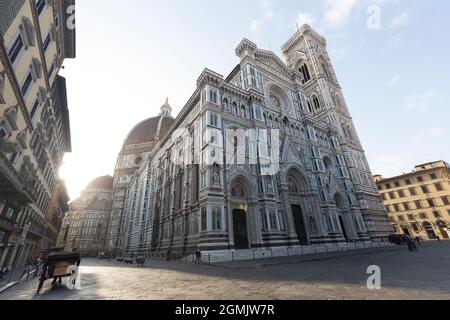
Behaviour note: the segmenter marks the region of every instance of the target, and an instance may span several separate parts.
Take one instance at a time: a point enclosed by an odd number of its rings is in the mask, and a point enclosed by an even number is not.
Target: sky
[[[78,0],[76,4],[77,59],[66,60],[60,74],[67,79],[73,151],[65,156],[60,175],[66,182],[70,197],[74,200],[91,180],[99,176],[113,174],[117,156],[128,133],[139,122],[158,113],[167,96],[176,116],[195,90],[196,80],[205,67],[211,69],[226,77],[239,62],[233,51],[244,37],[256,43],[260,48],[273,51],[281,57],[280,47],[297,31],[297,24],[308,23],[327,39],[328,49],[333,65],[373,172],[388,177],[412,171],[415,165],[437,160],[450,161],[450,150],[448,146],[450,106],[450,45],[448,41],[450,2],[446,0],[294,0],[192,0],[188,1],[172,0]]]

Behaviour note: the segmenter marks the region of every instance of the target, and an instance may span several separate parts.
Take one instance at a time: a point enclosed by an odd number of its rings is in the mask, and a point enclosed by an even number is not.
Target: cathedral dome
[[[148,143],[152,143],[156,144],[158,140],[166,134],[174,122],[174,120],[171,115],[172,110],[169,104],[167,99],[165,103],[161,108],[161,112],[159,116],[155,117],[149,118],[141,122],[133,128],[127,137],[125,141],[124,146],[134,145]]]
[[[113,188],[113,177],[109,176],[102,176],[104,177],[99,177],[95,179],[87,186],[86,190],[105,189],[109,190]]]

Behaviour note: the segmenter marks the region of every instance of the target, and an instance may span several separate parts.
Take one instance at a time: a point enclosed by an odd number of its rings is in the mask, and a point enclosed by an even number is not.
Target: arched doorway
[[[344,217],[345,210],[346,206],[345,205],[345,201],[341,195],[337,193],[334,197],[335,204],[337,211],[338,218],[340,226],[343,236],[348,243],[350,239],[348,232],[346,228]]]
[[[404,234],[410,237],[412,237],[411,233],[409,229],[408,224],[404,223],[401,226],[401,228]]]
[[[309,235],[308,235],[305,215],[302,204],[301,197],[302,192],[308,189],[306,181],[303,177],[299,172],[295,170],[291,170],[287,176],[287,181],[289,189],[289,194],[291,211],[295,229],[300,245],[309,245]]]
[[[448,227],[448,226],[446,222],[441,220],[437,220],[439,221],[436,221],[436,225],[437,225],[441,234],[444,239],[450,239],[448,231],[447,233]]]
[[[432,225],[430,222],[425,221],[422,225],[426,232],[428,237],[430,240],[434,240],[438,238],[437,237]]]
[[[238,179],[232,184],[231,191],[232,203],[231,203],[234,247],[237,250],[243,250],[251,248],[249,233],[248,205],[249,189],[247,183],[242,179]]]

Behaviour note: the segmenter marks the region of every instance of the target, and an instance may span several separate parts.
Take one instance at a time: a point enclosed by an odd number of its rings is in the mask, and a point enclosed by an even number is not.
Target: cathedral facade
[[[65,214],[61,231],[59,235],[57,245],[62,248],[67,252],[77,251],[84,256],[97,256],[106,250],[106,241],[112,206],[113,188],[113,178],[110,176],[98,177],[90,183],[82,193],[80,197],[69,204],[69,211]]]
[[[170,116],[171,109],[167,102],[161,109],[160,116],[145,121],[131,132],[119,157],[114,184],[116,193],[109,233],[109,246],[116,252],[136,253],[157,252],[193,252],[197,248],[209,252],[224,252],[273,248],[295,248],[354,243],[375,243],[385,241],[392,230],[367,160],[327,52],[325,39],[305,24],[282,48],[285,63],[272,52],[260,49],[246,38],[235,49],[240,62],[227,77],[207,69],[200,74],[195,91],[176,119]]]

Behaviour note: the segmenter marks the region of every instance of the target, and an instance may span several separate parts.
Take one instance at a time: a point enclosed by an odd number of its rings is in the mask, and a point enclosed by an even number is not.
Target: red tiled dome
[[[145,120],[137,125],[129,134],[125,141],[124,145],[130,145],[146,143],[151,142],[156,142],[155,140],[164,136],[168,131],[174,122],[173,118],[165,116],[157,116]]]
[[[87,186],[86,190],[101,189],[108,189],[108,190],[113,188],[113,181],[114,181],[113,177],[109,176],[104,176],[95,179]]]

